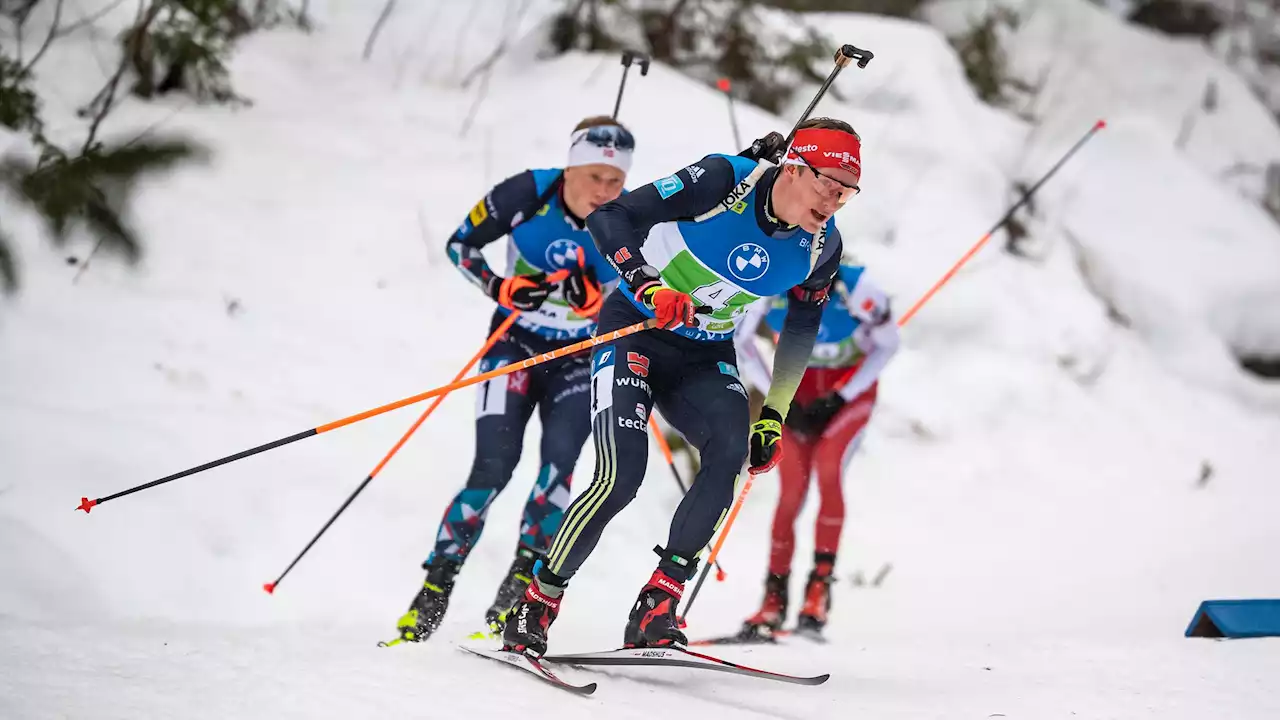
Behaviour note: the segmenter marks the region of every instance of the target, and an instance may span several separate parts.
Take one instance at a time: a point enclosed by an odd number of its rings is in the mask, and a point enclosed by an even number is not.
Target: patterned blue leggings
[[[590,403],[590,366],[588,358],[573,358],[519,371],[477,385],[476,455],[467,482],[444,513],[428,563],[440,556],[463,563],[482,532],[489,506],[510,480],[521,456],[525,428],[536,406],[542,424],[540,470],[522,514],[519,546],[543,555],[562,520],[569,501],[573,468],[591,431]],[[500,341],[487,353],[480,366],[481,373],[527,357],[516,345]]]

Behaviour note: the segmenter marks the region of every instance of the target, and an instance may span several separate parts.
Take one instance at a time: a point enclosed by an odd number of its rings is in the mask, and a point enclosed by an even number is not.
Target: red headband
[[[787,156],[786,164],[800,164],[804,161],[817,168],[828,168],[839,169],[854,173],[860,178],[861,174],[860,151],[860,142],[855,135],[840,130],[817,128],[806,128],[797,131],[790,151]],[[797,157],[797,153],[803,155],[803,161]]]

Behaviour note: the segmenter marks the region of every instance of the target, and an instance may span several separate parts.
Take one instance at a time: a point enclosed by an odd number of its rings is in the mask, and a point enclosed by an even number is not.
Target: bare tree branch
[[[529,0],[523,0],[514,18],[513,27],[509,30],[504,28],[503,35],[493,53],[463,81],[462,87],[466,88],[477,73],[481,78],[481,87],[460,132],[460,137],[464,137],[468,131],[481,103],[487,95],[488,86],[494,63],[502,56],[508,46],[512,36],[518,31],[521,22],[530,4]]]
[[[97,106],[84,144],[81,150],[81,154],[87,153],[94,143],[98,131],[106,116],[114,104],[116,92],[119,82],[128,66],[129,59],[127,52],[121,59],[116,71],[112,77],[91,103],[91,107]]]
[[[57,35],[58,27],[61,17],[64,0],[58,0],[54,11],[54,15],[49,32],[44,42],[35,55],[27,65],[23,67],[20,74],[25,74],[29,72],[41,58]]]
[[[88,152],[94,143],[100,126],[114,104],[118,85],[134,54],[135,46],[142,41],[147,27],[155,20],[162,8],[164,0],[153,0],[145,15],[141,14],[141,1],[139,6],[140,16],[139,21],[130,32],[130,36],[113,77],[108,82],[90,104],[90,108],[96,108],[89,132],[81,151],[82,155]]]
[[[116,1],[104,7],[95,13],[57,31],[57,37],[61,38],[70,34],[84,27],[91,25],[122,4],[126,0],[114,0]]]
[[[79,267],[72,280],[72,285],[77,285],[80,278],[87,270],[92,260],[102,245],[105,237],[105,234],[99,234],[95,243],[91,250]]]
[[[397,0],[387,0],[377,20],[374,25],[366,42],[363,53],[363,60],[369,60],[376,40],[382,28],[395,6]]]

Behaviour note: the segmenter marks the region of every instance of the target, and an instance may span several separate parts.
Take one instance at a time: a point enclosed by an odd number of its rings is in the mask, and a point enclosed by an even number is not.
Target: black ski
[[[781,629],[772,631],[766,630],[758,630],[742,631],[733,635],[697,639],[690,641],[689,646],[738,645],[783,645],[786,638],[793,637],[819,644],[827,644],[828,641],[819,630],[797,627],[791,630]]]
[[[521,653],[510,651],[475,648],[459,644],[460,648],[478,656],[504,663],[533,675],[554,686],[582,696],[590,695],[596,690],[597,684],[593,682],[585,685],[574,685],[560,678],[544,666],[537,658]]]
[[[567,664],[577,666],[607,665],[614,666],[664,666],[687,667],[723,672],[801,685],[820,685],[830,678],[829,674],[807,677],[791,675],[752,668],[676,646],[665,647],[627,648],[592,653],[544,656],[543,660],[548,663]]]
[[[818,629],[798,627],[789,633],[791,636],[804,639],[810,642],[821,644],[827,644],[828,640]]]
[[[791,635],[790,631],[782,630],[771,631],[767,629],[751,629],[732,635],[708,638],[696,639],[689,642],[689,646],[730,645],[779,645],[779,639]]]

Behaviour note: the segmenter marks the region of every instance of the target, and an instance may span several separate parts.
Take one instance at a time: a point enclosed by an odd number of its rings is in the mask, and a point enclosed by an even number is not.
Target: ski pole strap
[[[555,179],[549,184],[547,188],[537,199],[535,203],[524,211],[517,222],[513,223],[508,231],[508,234],[520,225],[528,221],[537,215],[552,199],[559,191],[563,184],[563,171],[556,175]]]
[[[814,271],[823,253],[827,239],[827,225],[824,223],[813,236],[810,248],[809,259],[810,275]]]

